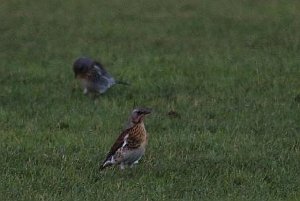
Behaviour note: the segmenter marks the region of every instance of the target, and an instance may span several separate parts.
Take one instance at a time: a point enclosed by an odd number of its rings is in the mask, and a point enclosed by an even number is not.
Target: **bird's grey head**
[[[131,118],[132,123],[137,124],[137,123],[141,123],[144,119],[145,116],[151,113],[151,109],[147,108],[136,108],[132,111]]]
[[[83,57],[76,59],[73,65],[73,69],[75,76],[76,79],[79,76],[85,75],[85,73],[87,73],[90,67],[93,66],[94,62],[92,59],[86,57]]]

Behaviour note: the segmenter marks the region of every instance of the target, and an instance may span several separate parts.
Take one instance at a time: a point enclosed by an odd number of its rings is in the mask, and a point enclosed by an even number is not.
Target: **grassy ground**
[[[74,0],[66,1],[11,0],[1,2],[0,69],[0,128],[0,197],[5,200],[216,200],[300,200],[300,125],[300,43],[300,3],[296,1],[209,0],[121,1]],[[134,104],[154,108],[154,113],[145,121],[150,137],[149,145],[145,156],[137,167],[121,172],[117,168],[98,173],[98,166],[122,128]],[[101,60],[115,77],[131,82],[131,87],[115,86],[96,102],[83,96],[71,70],[71,66],[75,58],[82,55],[90,56]],[[176,111],[179,115],[174,117],[166,115],[170,111]]]

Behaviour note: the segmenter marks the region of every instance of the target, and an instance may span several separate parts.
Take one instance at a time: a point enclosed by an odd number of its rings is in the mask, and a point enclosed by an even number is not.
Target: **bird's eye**
[[[82,64],[79,68],[80,71],[84,70],[84,66]]]

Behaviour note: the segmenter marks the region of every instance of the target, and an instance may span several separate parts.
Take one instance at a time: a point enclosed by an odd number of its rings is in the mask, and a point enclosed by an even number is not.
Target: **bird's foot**
[[[84,88],[83,93],[84,95],[88,95],[88,91],[89,92],[87,88]]]
[[[120,169],[123,170],[125,169],[125,167],[124,163],[121,163],[120,165]]]

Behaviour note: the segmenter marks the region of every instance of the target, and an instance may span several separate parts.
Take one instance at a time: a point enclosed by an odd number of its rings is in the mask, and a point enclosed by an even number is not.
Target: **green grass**
[[[57,1],[32,1],[11,0],[1,2],[0,13],[1,21],[0,50],[0,103],[0,197],[4,200],[212,200],[300,200],[300,58],[300,14],[298,1],[208,0],[123,1],[119,0],[105,1],[89,0]],[[134,105],[151,107],[155,111],[145,122],[150,135],[149,144],[144,158],[136,167],[122,172],[116,167],[100,173],[98,165],[120,132]],[[115,77],[130,82],[131,87],[115,86],[95,102],[83,95],[71,69],[73,61],[82,54],[101,60]],[[180,113],[180,118],[171,118],[167,114],[170,110]]]

